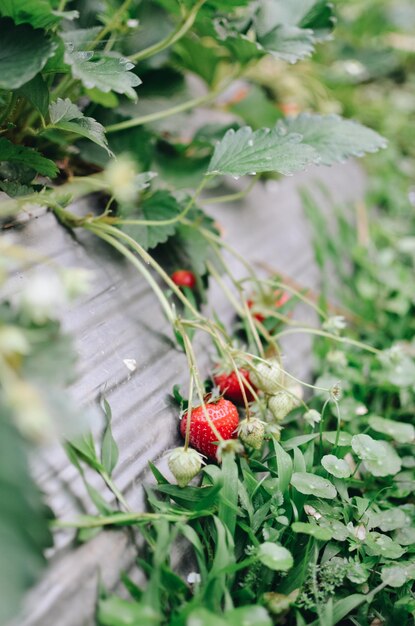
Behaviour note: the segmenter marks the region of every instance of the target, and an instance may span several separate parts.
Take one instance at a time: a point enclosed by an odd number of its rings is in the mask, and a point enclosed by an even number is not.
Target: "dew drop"
[[[248,146],[251,147],[253,146],[253,141],[251,138],[247,143]]]

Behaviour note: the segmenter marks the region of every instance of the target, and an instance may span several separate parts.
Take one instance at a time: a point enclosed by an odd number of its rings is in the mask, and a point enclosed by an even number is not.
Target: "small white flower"
[[[66,302],[66,295],[64,287],[61,280],[54,274],[38,274],[29,278],[20,295],[20,305],[25,314],[31,318],[34,322],[41,324],[46,322],[47,320],[55,318],[59,310]]]
[[[355,530],[355,534],[356,538],[360,540],[360,541],[364,541],[366,537],[366,529],[364,525],[363,524],[359,524],[356,528]]]
[[[322,518],[322,516],[313,506],[309,505],[305,505],[304,508],[305,513],[309,516],[313,517],[314,519],[318,520]]]
[[[61,275],[63,283],[68,299],[72,300],[86,293],[90,290],[92,279],[94,275],[92,271],[81,268],[69,268],[61,270]]]
[[[137,19],[131,18],[127,20],[127,26],[130,28],[136,28],[139,24],[139,20]]]
[[[309,425],[313,427],[321,421],[321,414],[317,411],[315,409],[311,409],[305,413],[303,417],[304,417],[304,419]]]
[[[119,203],[129,203],[135,200],[137,193],[135,182],[135,180],[137,173],[135,162],[129,157],[125,155],[111,161],[104,172],[104,176],[112,194]]]
[[[344,316],[332,316],[325,321],[322,326],[323,329],[333,334],[339,334],[340,331],[346,328],[347,324]]]

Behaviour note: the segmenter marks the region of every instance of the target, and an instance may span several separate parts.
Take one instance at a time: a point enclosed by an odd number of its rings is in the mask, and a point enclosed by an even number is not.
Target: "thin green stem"
[[[99,471],[100,475],[110,490],[115,496],[119,502],[123,505],[127,512],[131,513],[131,509],[124,497],[109,475],[104,471]]]
[[[153,268],[167,284],[179,299],[185,307],[187,307],[196,318],[201,318],[202,316],[198,310],[193,305],[171,279],[170,277],[151,255],[146,252],[136,241],[124,232],[114,227],[102,224],[99,229],[102,230],[115,238],[122,239],[128,243],[129,247],[138,253],[144,261],[146,263],[153,267]],[[132,256],[137,261],[136,257]],[[159,289],[157,283],[155,283]]]
[[[130,5],[132,0],[125,0],[123,3],[115,13],[112,18],[108,23],[98,34],[93,42],[92,46],[94,49],[100,41],[105,38],[108,33],[115,30],[118,26],[121,18],[123,14],[127,11]]]
[[[191,10],[171,33],[168,34],[165,38],[154,44],[129,56],[130,60],[136,62],[141,61],[158,53],[171,46],[175,43],[187,33],[193,25],[199,10],[206,0],[199,0]]]
[[[184,449],[186,452],[189,446],[190,432],[191,422],[192,406],[193,398],[194,376],[192,371],[190,377],[189,386],[188,405],[187,412],[189,417],[186,424],[185,441],[184,445]]]
[[[196,388],[203,411],[206,419],[211,429],[218,441],[223,441],[223,437],[218,430],[212,420],[207,409],[204,397],[204,391],[201,383],[195,355],[191,342],[184,329],[182,329],[182,334],[185,346],[185,350],[188,361],[189,368],[193,375],[195,380]],[[188,421],[191,421],[191,414],[188,413]]]
[[[349,344],[377,355],[381,354],[381,351],[369,345],[356,340],[351,339],[346,337],[342,337],[334,335],[325,331],[310,327],[311,328],[296,328],[288,329],[281,331],[276,335],[274,335],[274,338],[280,338],[291,334],[302,333],[307,333],[325,337],[341,343]]]
[[[165,295],[149,271],[129,249],[117,240],[116,236],[112,236],[108,231],[109,227],[96,225],[89,223],[87,223],[83,226],[108,243],[116,249],[135,266],[149,284],[158,298],[161,305],[168,319],[173,326],[175,322],[175,315]]]
[[[139,126],[159,120],[163,119],[208,103],[213,100],[218,94],[218,90],[213,90],[202,96],[198,97],[184,102],[170,108],[166,109],[142,116],[137,117],[110,125],[104,128],[107,134]]]
[[[195,192],[188,202],[183,210],[178,214],[175,217],[164,220],[146,220],[124,219],[115,217],[106,218],[105,215],[99,218],[103,221],[112,224],[136,225],[155,226],[164,226],[173,224],[184,219],[194,204],[207,182],[207,178],[203,177]]]
[[[233,193],[220,196],[209,197],[204,200],[202,204],[208,204],[225,203],[237,201],[243,198],[249,194],[259,180],[259,175],[255,175],[246,188],[238,192]]]

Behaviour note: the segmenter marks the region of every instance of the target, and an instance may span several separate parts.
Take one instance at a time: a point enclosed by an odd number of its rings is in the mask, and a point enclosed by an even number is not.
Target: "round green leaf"
[[[27,24],[16,26],[10,18],[0,18],[0,39],[1,43],[0,66],[0,89],[15,90],[34,78],[45,65],[56,49],[56,44],[47,37],[46,33]]]
[[[384,534],[375,532],[370,532],[367,536],[365,542],[367,553],[371,556],[380,556],[391,559],[398,559],[407,551],[394,541],[388,536]]]
[[[353,436],[352,441],[352,448],[355,453],[364,463],[367,470],[375,476],[384,477],[382,476],[393,475],[400,471],[401,467],[401,461],[398,455],[392,446],[388,443],[384,441],[377,441],[368,435],[363,434]]]
[[[381,529],[382,532],[387,532],[401,528],[406,525],[406,517],[405,512],[398,508],[393,508],[386,510],[379,513],[370,514],[370,524],[371,528],[377,527]]]
[[[291,480],[291,484],[301,493],[307,495],[314,495],[314,496],[328,499],[332,499],[336,497],[337,491],[333,484],[328,480],[313,474],[304,472],[293,473]]]
[[[398,528],[394,534],[393,538],[399,545],[404,546],[411,545],[415,545],[415,527],[405,527],[403,528]]]
[[[388,435],[396,441],[400,443],[411,443],[415,438],[415,429],[413,425],[395,421],[376,416],[371,416],[368,421],[371,428],[377,432]]]
[[[346,478],[350,477],[351,473],[351,469],[346,461],[335,456],[330,454],[322,457],[321,462],[322,466],[331,474],[337,478]]]
[[[337,445],[340,446],[347,447],[351,445],[351,440],[352,438],[350,434],[346,432],[340,432],[339,435]],[[323,438],[327,441],[333,445],[335,445],[336,440],[337,436],[337,431],[327,431],[323,433]]]
[[[293,564],[294,564],[292,554],[285,548],[272,542],[265,542],[259,546],[257,555],[261,563],[270,569],[276,571],[287,571],[292,568]]]
[[[407,579],[406,572],[404,567],[396,566],[388,566],[382,568],[381,574],[381,578],[383,582],[390,586],[395,587],[400,587],[405,584]]]

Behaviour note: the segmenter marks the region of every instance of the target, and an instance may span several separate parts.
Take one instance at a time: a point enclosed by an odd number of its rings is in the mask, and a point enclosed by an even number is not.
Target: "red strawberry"
[[[202,406],[198,406],[192,410],[191,416],[190,433],[190,445],[211,460],[216,461],[218,446],[214,444],[218,439],[209,424]],[[206,408],[209,416],[212,422],[224,440],[233,439],[237,437],[237,430],[239,423],[239,418],[237,410],[233,403],[223,398],[216,401],[210,401],[206,403]],[[180,425],[180,431],[183,437],[185,437],[188,414],[187,411],[183,416]]]
[[[179,287],[187,287],[193,289],[196,285],[196,279],[194,274],[190,270],[186,270],[182,269],[183,270],[178,270],[174,272],[171,276],[172,281]]]
[[[244,400],[241,387],[236,374],[234,370],[226,372],[219,372],[213,376],[213,381],[220,391],[226,398],[239,405],[244,405]],[[239,368],[239,373],[242,379],[245,380],[256,390],[250,379],[250,375],[249,371],[243,368]],[[253,395],[246,385],[244,385],[245,389],[246,398],[248,402],[251,402],[255,399]]]

